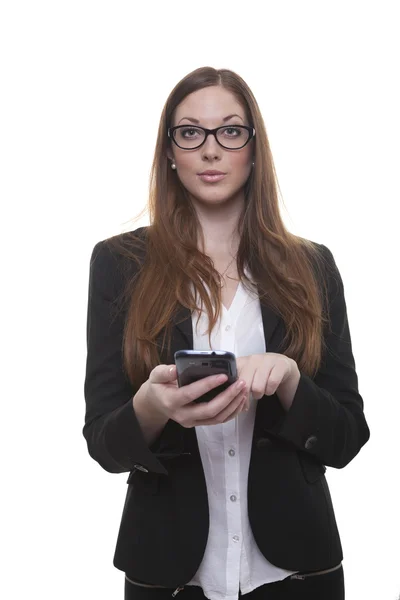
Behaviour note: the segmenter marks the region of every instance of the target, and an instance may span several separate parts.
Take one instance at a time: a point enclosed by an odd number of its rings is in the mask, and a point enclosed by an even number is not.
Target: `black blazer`
[[[168,587],[177,587],[190,582],[200,565],[207,543],[209,524],[207,489],[194,428],[185,428],[170,419],[160,436],[149,448],[145,442],[133,408],[132,398],[136,391],[129,382],[122,367],[122,333],[125,312],[115,312],[116,299],[122,291],[127,271],[123,265],[124,260],[111,253],[102,240],[95,245],[91,256],[87,324],[87,361],[84,387],[86,410],[83,432],[90,456],[110,473],[129,473],[127,492],[113,562],[115,567],[127,573],[132,579]],[[324,271],[328,286],[332,330],[326,338],[329,350],[314,380],[302,372],[293,403],[288,413],[283,410],[276,394],[258,399],[248,478],[248,514],[255,540],[264,556],[273,564],[284,569],[304,571],[320,570],[337,565],[342,559],[342,549],[325,473],[326,465],[339,469],[344,467],[355,457],[370,435],[363,411],[363,400],[358,391],[358,382],[352,350],[342,279],[329,249],[320,244],[327,262]],[[194,348],[190,311],[180,305],[174,317],[171,355],[161,354],[161,364],[174,364],[174,351]],[[266,346],[268,352],[280,352],[285,330],[283,320],[267,306],[261,303]],[[135,233],[145,233],[146,228],[139,228]]]

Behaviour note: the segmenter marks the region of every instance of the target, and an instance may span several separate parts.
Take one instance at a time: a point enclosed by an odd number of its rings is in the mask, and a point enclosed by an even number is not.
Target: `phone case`
[[[194,400],[195,403],[208,402],[230,386],[237,380],[237,376],[236,357],[232,352],[219,350],[220,351],[212,351],[181,350],[174,353],[174,357],[177,370],[178,387],[181,387],[203,378],[222,373],[226,374],[229,377],[227,381]]]

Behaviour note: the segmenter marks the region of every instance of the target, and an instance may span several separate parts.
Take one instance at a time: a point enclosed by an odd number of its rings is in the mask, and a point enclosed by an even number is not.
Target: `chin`
[[[201,202],[205,204],[216,205],[221,205],[230,202],[235,199],[236,195],[234,194],[231,195],[223,194],[213,196],[211,195],[208,197],[197,197],[199,202]]]

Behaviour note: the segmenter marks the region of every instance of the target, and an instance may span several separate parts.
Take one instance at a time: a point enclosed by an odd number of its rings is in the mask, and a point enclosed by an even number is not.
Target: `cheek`
[[[236,156],[231,159],[229,164],[230,178],[231,182],[239,185],[243,183],[247,178],[251,172],[251,164],[250,157],[246,156]]]
[[[233,170],[239,170],[244,171],[251,163],[250,152],[246,147],[245,151],[235,153],[230,156],[230,164]]]
[[[174,151],[174,155],[176,162],[180,167],[180,168],[187,169],[193,168],[196,163],[200,161],[199,157],[196,158],[195,154],[189,151],[184,151],[175,146]]]
[[[183,155],[177,156],[177,160],[181,170],[196,171],[196,167],[200,161],[195,159],[195,157],[185,153]]]

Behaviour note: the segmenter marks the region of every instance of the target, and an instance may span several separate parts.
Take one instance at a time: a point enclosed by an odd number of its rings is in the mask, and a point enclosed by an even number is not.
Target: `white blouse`
[[[187,585],[201,586],[205,596],[211,600],[237,600],[239,591],[243,594],[247,594],[263,584],[281,580],[296,572],[283,569],[271,564],[263,555],[256,544],[249,521],[247,506],[247,482],[257,401],[250,394],[250,407],[248,412],[244,411],[227,423],[195,427],[207,488],[209,507],[210,524],[208,540],[203,558],[197,573]],[[208,343],[207,324],[207,314],[202,311],[197,330],[196,325],[199,310],[192,313],[193,336],[193,348],[197,350],[228,350],[238,357],[266,352],[260,303],[256,292],[249,293],[240,282],[229,311],[222,305],[223,312],[211,336],[211,349]],[[250,272],[246,268],[246,273],[250,278]]]

